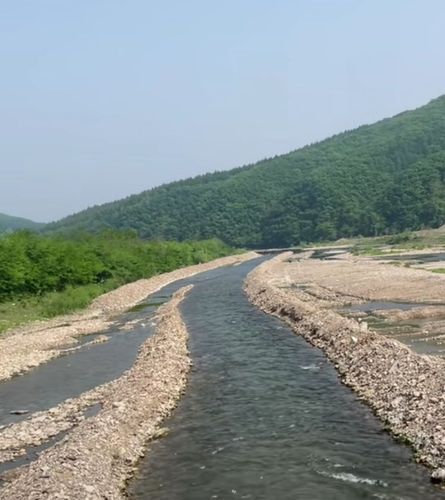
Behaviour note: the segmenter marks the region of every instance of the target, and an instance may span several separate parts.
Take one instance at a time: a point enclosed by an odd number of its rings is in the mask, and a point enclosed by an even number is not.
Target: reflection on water
[[[190,348],[195,363],[188,390],[174,415],[167,424],[172,433],[153,445],[130,488],[130,497],[164,500],[244,499],[267,500],[341,500],[374,498],[387,499],[426,499],[443,498],[442,493],[430,484],[427,471],[412,462],[410,451],[391,439],[368,409],[357,400],[350,390],[340,384],[334,369],[321,353],[296,336],[279,321],[258,311],[250,305],[241,290],[243,276],[257,263],[246,263],[241,266],[220,272],[198,283],[183,303],[183,315],[191,334]]]

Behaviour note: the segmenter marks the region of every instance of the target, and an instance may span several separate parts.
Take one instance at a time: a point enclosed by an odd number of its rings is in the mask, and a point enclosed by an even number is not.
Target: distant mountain
[[[167,184],[115,202],[90,208],[45,227],[49,231],[98,230],[105,228],[134,228],[142,237],[181,240],[217,237],[232,245],[252,247],[283,246],[297,243],[358,235],[372,235],[440,226],[445,223],[445,95],[416,110],[405,112],[372,125],[367,125],[295,151],[234,170],[213,173],[182,181]]]
[[[16,217],[0,213],[0,233],[13,231],[20,229],[34,229],[36,230],[42,228],[45,224],[35,222],[24,218]]]

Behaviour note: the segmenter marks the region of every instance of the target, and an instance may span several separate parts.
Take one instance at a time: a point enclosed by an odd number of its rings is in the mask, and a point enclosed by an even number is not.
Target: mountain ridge
[[[232,245],[253,247],[289,245],[309,241],[361,235],[365,236],[438,226],[445,222],[445,98],[444,94],[418,109],[403,112],[369,125],[364,125],[290,152],[230,170],[205,174],[155,187],[116,201],[92,207],[45,226],[48,231],[99,231],[106,228],[135,229],[142,237],[150,239],[202,239],[217,237]]]
[[[43,227],[44,223],[35,222],[29,219],[10,215],[4,213],[0,213],[0,233],[12,231],[22,229],[30,229],[35,230]]]

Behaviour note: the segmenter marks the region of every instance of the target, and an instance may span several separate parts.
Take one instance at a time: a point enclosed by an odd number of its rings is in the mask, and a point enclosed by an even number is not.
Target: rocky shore
[[[75,426],[69,434],[52,447],[42,452],[37,459],[28,466],[19,468],[3,475],[4,486],[0,490],[0,497],[5,500],[72,499],[123,499],[126,482],[131,476],[137,461],[145,453],[148,441],[164,435],[168,430],[160,428],[163,420],[172,412],[185,387],[187,376],[191,363],[187,348],[187,331],[179,312],[178,306],[190,287],[182,289],[166,304],[159,309],[155,335],[146,341],[141,348],[134,366],[116,381],[87,393],[77,400],[68,401],[56,409],[36,415],[32,420],[11,426],[12,432],[4,430],[0,437],[3,453],[7,453],[8,444],[14,448],[29,444],[38,426],[45,435],[45,418],[52,419],[59,432],[71,424]],[[98,403],[102,404],[98,414],[86,419],[79,414],[83,406]],[[27,430],[30,438],[26,440]],[[21,432],[16,432],[21,425]]]
[[[0,339],[0,351],[1,355],[0,372],[0,381],[25,372],[64,353],[66,349],[77,345],[77,337],[88,334],[102,332],[112,324],[114,316],[127,310],[153,293],[172,282],[223,266],[236,264],[259,256],[254,252],[248,252],[243,254],[224,257],[207,263],[191,266],[149,278],[130,283],[97,298],[86,311],[45,321],[36,322],[7,332]]]
[[[367,325],[344,317],[326,307],[327,303],[326,297],[317,298],[314,294],[305,292],[303,287],[290,286],[296,278],[289,279],[289,273],[283,270],[283,263],[293,258],[291,253],[285,253],[259,266],[248,275],[245,285],[246,293],[252,302],[267,313],[273,314],[285,320],[297,334],[301,335],[313,345],[323,350],[336,367],[343,382],[354,390],[360,398],[370,406],[392,434],[413,448],[416,460],[432,468],[432,481],[445,481],[445,360],[415,353],[398,341],[368,330]],[[352,295],[351,289],[359,290],[360,284],[353,283],[343,291]],[[444,284],[432,279],[435,286],[428,299]],[[304,280],[311,280],[311,274],[305,266]],[[417,279],[409,269],[407,280]],[[309,263],[314,269],[320,263]],[[298,267],[294,267],[293,273],[298,275]],[[387,290],[389,285],[386,281],[382,286]],[[322,271],[318,268],[315,272],[318,276]],[[324,271],[328,270],[328,264],[324,264]],[[334,280],[331,276],[325,279]]]

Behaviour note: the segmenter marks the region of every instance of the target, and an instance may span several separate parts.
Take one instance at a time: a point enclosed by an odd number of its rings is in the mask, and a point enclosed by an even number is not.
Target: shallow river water
[[[82,393],[97,386],[117,378],[134,363],[139,347],[154,332],[152,318],[156,310],[156,306],[148,305],[144,309],[137,312],[130,312],[123,315],[122,319],[106,331],[101,333],[106,335],[109,339],[106,343],[86,346],[68,355],[55,358],[22,375],[0,383],[0,426],[26,419],[33,412],[50,408],[69,398],[77,397]],[[129,331],[122,330],[121,326],[125,319],[129,320],[138,319],[142,321]],[[80,344],[94,339],[97,335],[88,335],[79,338]],[[12,413],[18,410],[28,413],[21,415]]]
[[[182,313],[190,333],[190,348],[194,365],[187,392],[173,416],[166,424],[171,432],[167,437],[154,443],[129,488],[130,497],[160,500],[246,499],[265,500],[340,500],[376,498],[383,499],[436,499],[445,497],[444,493],[429,483],[427,471],[413,462],[408,448],[397,443],[383,431],[382,425],[349,389],[340,384],[334,368],[319,351],[308,344],[277,319],[266,315],[250,305],[242,290],[242,283],[246,273],[259,263],[255,261],[230,268],[216,270],[193,279],[195,286],[183,303]]]

